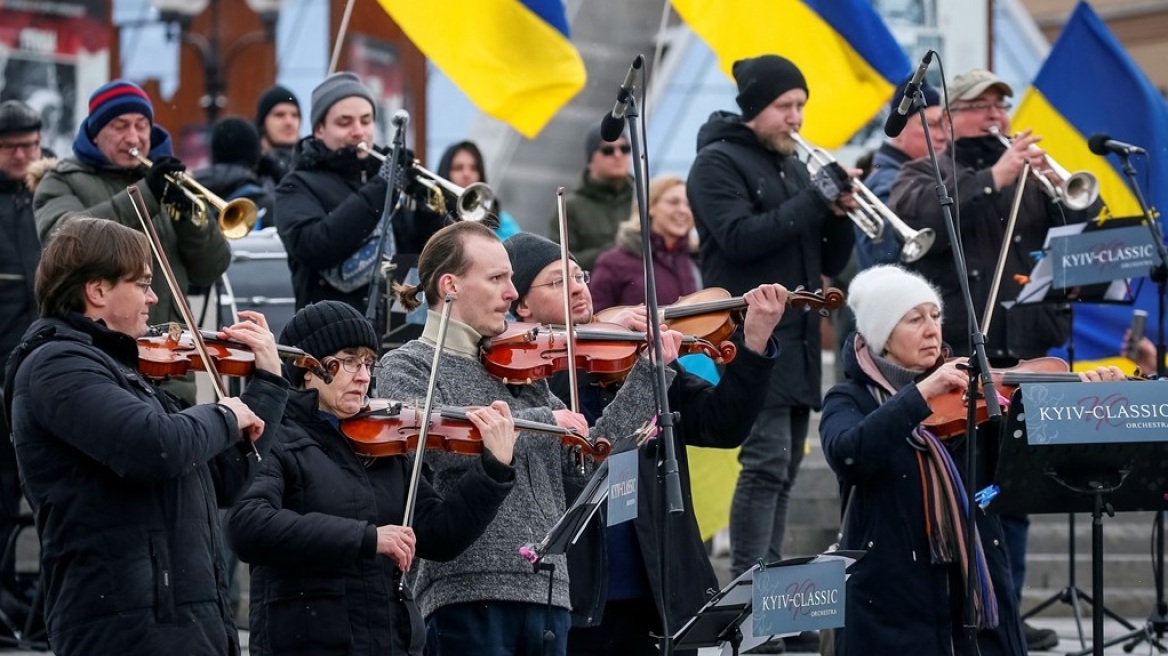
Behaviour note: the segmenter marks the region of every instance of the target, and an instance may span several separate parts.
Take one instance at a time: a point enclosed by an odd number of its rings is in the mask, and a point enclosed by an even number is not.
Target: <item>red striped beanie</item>
[[[127,80],[119,79],[110,82],[97,89],[89,99],[89,112],[86,122],[86,132],[92,140],[107,124],[120,115],[131,113],[144,114],[153,124],[153,108],[149,97],[141,87]]]

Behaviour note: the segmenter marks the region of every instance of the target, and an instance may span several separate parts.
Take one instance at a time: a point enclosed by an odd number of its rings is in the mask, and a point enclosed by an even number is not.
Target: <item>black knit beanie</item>
[[[28,105],[18,100],[8,100],[0,104],[0,135],[14,134],[39,131],[42,127],[42,121],[40,115]]]
[[[783,57],[775,55],[765,55],[755,58],[738,60],[733,64],[732,71],[738,86],[739,92],[736,99],[741,110],[743,121],[752,120],[767,106],[782,94],[796,88],[809,92],[804,76],[795,64]]]
[[[255,128],[262,135],[266,118],[277,105],[284,103],[294,104],[299,112],[300,106],[298,100],[292,91],[280,85],[274,85],[263,92],[259,98],[257,105]]]
[[[229,117],[216,122],[212,130],[210,147],[212,164],[238,164],[254,170],[258,164],[261,155],[259,135],[255,127],[244,119]]]
[[[519,303],[525,298],[534,280],[547,265],[560,259],[561,251],[560,245],[545,237],[527,232],[520,232],[506,239],[503,243],[510,259],[513,271],[512,281],[518,293],[518,297],[511,307],[513,315]],[[570,257],[575,262],[575,256]]]
[[[296,347],[320,360],[345,349],[365,347],[378,352],[378,338],[372,326],[365,316],[345,302],[327,300],[311,304],[299,310],[283,329],[279,337],[279,344]],[[294,387],[302,387],[304,378],[304,369],[285,364],[284,369],[285,376]]]

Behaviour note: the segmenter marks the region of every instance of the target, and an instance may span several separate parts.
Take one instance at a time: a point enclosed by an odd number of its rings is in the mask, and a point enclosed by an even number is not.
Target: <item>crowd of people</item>
[[[795,63],[768,54],[734,63],[737,111],[715,111],[697,133],[696,156],[687,177],[664,175],[647,182],[648,243],[658,305],[715,286],[742,300],[733,359],[709,382],[677,360],[688,337],[647,315],[645,257],[627,134],[606,142],[597,123],[584,135],[585,167],[566,199],[566,233],[554,217],[541,235],[493,199],[484,205],[490,221],[459,221],[457,197],[438,202],[416,178],[410,151],[397,161],[373,147],[379,105],[354,72],[333,73],[312,90],[303,131],[300,100],[279,84],[261,93],[254,120],[228,116],[211,127],[209,166],[188,173],[141,86],[119,79],[97,88],[68,155],[41,152],[41,117],[18,100],[0,103],[0,353],[4,361],[4,441],[0,446],[0,538],[14,531],[23,494],[41,540],[39,599],[48,641],[55,653],[239,654],[231,586],[236,557],[249,565],[252,654],[653,654],[719,587],[694,514],[687,445],[738,450],[740,469],[730,508],[731,575],[783,558],[791,496],[816,411],[825,457],[840,483],[841,547],[868,551],[848,580],[846,625],[823,643],[835,653],[972,653],[1013,654],[1052,647],[1057,636],[1020,620],[1028,520],[975,510],[976,550],[953,549],[968,519],[943,509],[963,505],[966,439],[940,441],[922,425],[933,399],[966,387],[967,321],[924,141],[929,136],[939,152],[943,180],[960,200],[962,246],[976,313],[1014,298],[1049,227],[1090,220],[1101,204],[1072,212],[1032,184],[1022,192],[1017,231],[1004,230],[1024,164],[1043,167],[1038,135],[1025,131],[1008,141],[1011,87],[988,70],[954,77],[945,94],[923,87],[925,126],[912,121],[874,153],[866,185],[910,227],[934,229],[938,238],[924,258],[902,266],[895,237],[876,241],[849,220],[862,170],[804,162],[798,137],[813,90]],[[257,205],[257,227],[275,228],[285,250],[297,314],[275,337],[262,313],[245,311],[215,335],[255,354],[241,392],[200,404],[192,374],[158,380],[138,371],[138,341],[159,324],[183,321],[179,297],[214,285],[230,264],[231,249],[211,211],[180,181],[189,174],[224,199],[248,198]],[[518,380],[498,376],[482,359],[485,349],[596,321],[601,310],[642,344],[619,377],[560,371]],[[636,451],[637,515],[609,527],[601,510],[567,554],[548,554],[536,568],[519,556],[519,546],[540,543],[599,467],[555,432],[619,454]],[[1066,307],[1004,308],[985,338],[994,367],[1045,354],[1070,335]],[[785,310],[791,290],[817,289],[852,266],[857,272],[848,289],[855,330],[841,336],[843,379],[822,396],[821,316]],[[405,444],[420,429],[399,419],[431,401],[477,438],[479,448],[369,453],[352,439],[357,422],[384,423]],[[659,379],[671,410],[684,512],[667,514],[661,484],[667,450],[653,435]],[[443,152],[436,174],[462,188],[487,181],[483,152],[464,140]],[[416,331],[387,349],[391,306],[422,315]],[[756,654],[821,649],[819,635],[758,646]],[[1000,246],[1012,241],[997,297],[989,298]],[[993,450],[983,450],[976,487],[992,482]],[[1118,368],[1081,373],[1083,382],[1122,380]],[[134,201],[139,196],[154,230],[144,231]],[[518,337],[501,338],[518,322],[535,326]],[[316,360],[286,360],[290,348]]]

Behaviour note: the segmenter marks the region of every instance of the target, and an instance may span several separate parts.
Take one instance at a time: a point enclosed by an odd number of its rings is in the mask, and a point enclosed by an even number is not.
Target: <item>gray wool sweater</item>
[[[509,601],[542,604],[547,602],[548,573],[534,573],[530,564],[519,555],[520,546],[540,540],[566,510],[564,479],[579,476],[575,454],[553,436],[523,432],[516,444],[513,465],[517,471],[514,488],[483,535],[460,556],[449,562],[416,561],[410,571],[416,596],[423,617],[448,604],[490,601]],[[506,400],[517,419],[554,424],[553,411],[565,407],[542,380],[525,386],[507,386],[486,372],[477,358],[479,335],[467,325],[451,320],[439,367],[435,404],[460,406],[486,405],[495,400]],[[423,404],[441,316],[431,311],[422,337],[384,355],[377,383],[378,397]],[[589,436],[606,436],[617,450],[618,441],[627,437],[653,415],[652,370],[642,358]],[[424,461],[434,469],[433,485],[444,495],[452,492],[458,480],[473,465],[474,458],[428,450]],[[570,610],[567,565],[562,555],[545,559],[555,565],[552,604]],[[675,372],[666,369],[670,380]]]

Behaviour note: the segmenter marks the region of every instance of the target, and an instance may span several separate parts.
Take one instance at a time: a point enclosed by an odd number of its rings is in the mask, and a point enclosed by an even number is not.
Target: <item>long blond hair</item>
[[[661,175],[652,179],[649,184],[647,201],[650,208],[668,191],[678,185],[685,186],[685,180],[675,175]],[[640,226],[640,217],[638,203],[634,197],[630,217],[620,224],[618,232],[623,233],[627,231],[632,232],[639,232]],[[699,245],[697,234],[691,227],[689,238],[689,249],[691,253],[696,253]]]

